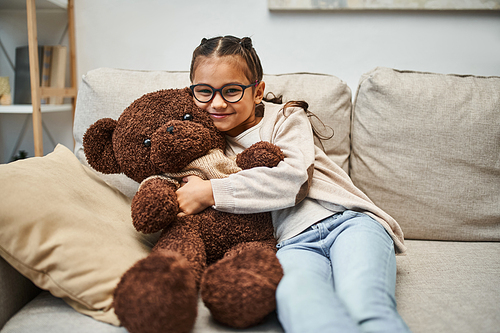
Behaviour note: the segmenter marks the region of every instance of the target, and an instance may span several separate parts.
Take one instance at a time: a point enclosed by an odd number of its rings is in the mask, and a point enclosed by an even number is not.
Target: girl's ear
[[[265,86],[265,82],[261,81],[257,86],[255,89],[254,103],[257,105],[258,104],[263,100],[264,96]]]

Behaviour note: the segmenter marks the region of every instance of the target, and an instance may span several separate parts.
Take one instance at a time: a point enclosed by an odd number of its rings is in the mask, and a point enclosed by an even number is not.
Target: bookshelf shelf
[[[37,0],[36,8],[42,10],[49,9],[51,10],[58,9],[67,10],[67,0]],[[26,0],[1,0],[0,5],[0,9],[13,10],[26,10]]]
[[[33,111],[33,106],[30,104],[19,104],[17,105],[0,105],[0,114],[31,114]],[[72,104],[63,104],[59,105],[41,105],[41,113],[50,112],[61,112],[72,111]]]

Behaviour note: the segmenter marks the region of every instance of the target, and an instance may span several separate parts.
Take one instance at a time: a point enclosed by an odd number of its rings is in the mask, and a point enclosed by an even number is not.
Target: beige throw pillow
[[[54,295],[61,298],[78,311],[102,321],[117,325],[120,324],[112,309],[112,293],[122,274],[137,261],[148,255],[152,246],[151,239],[135,231],[132,225],[130,214],[130,199],[117,190],[109,186],[97,176],[95,172],[80,163],[70,150],[59,144],[54,151],[46,156],[27,159],[0,166],[0,255],[16,269],[39,287],[49,291]]]

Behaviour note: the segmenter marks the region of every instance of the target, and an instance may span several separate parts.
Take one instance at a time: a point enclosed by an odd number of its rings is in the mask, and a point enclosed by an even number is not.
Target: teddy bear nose
[[[170,134],[174,134],[174,126],[168,126],[167,128],[167,132]]]

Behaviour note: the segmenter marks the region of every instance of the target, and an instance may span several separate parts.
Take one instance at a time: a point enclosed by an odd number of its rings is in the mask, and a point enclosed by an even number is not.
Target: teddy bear
[[[259,142],[239,154],[236,159],[230,159],[223,154],[225,147],[225,136],[215,127],[208,113],[195,106],[190,88],[161,90],[145,94],[130,104],[116,120],[108,118],[100,119],[88,128],[83,139],[84,151],[89,165],[97,171],[107,174],[122,173],[141,184],[132,200],[131,209],[132,221],[137,231],[145,233],[161,233],[149,256],[139,261],[122,276],[114,292],[113,308],[122,325],[131,333],[156,332],[190,332],[196,319],[199,294],[216,321],[235,328],[245,328],[258,324],[275,309],[275,291],[283,273],[277,257],[270,212],[251,214],[231,214],[218,211],[210,207],[198,214],[180,216],[175,192],[179,187],[179,180],[186,175],[196,175],[206,179],[225,177],[234,172],[255,167],[275,167],[284,157],[280,149],[269,142]]]

